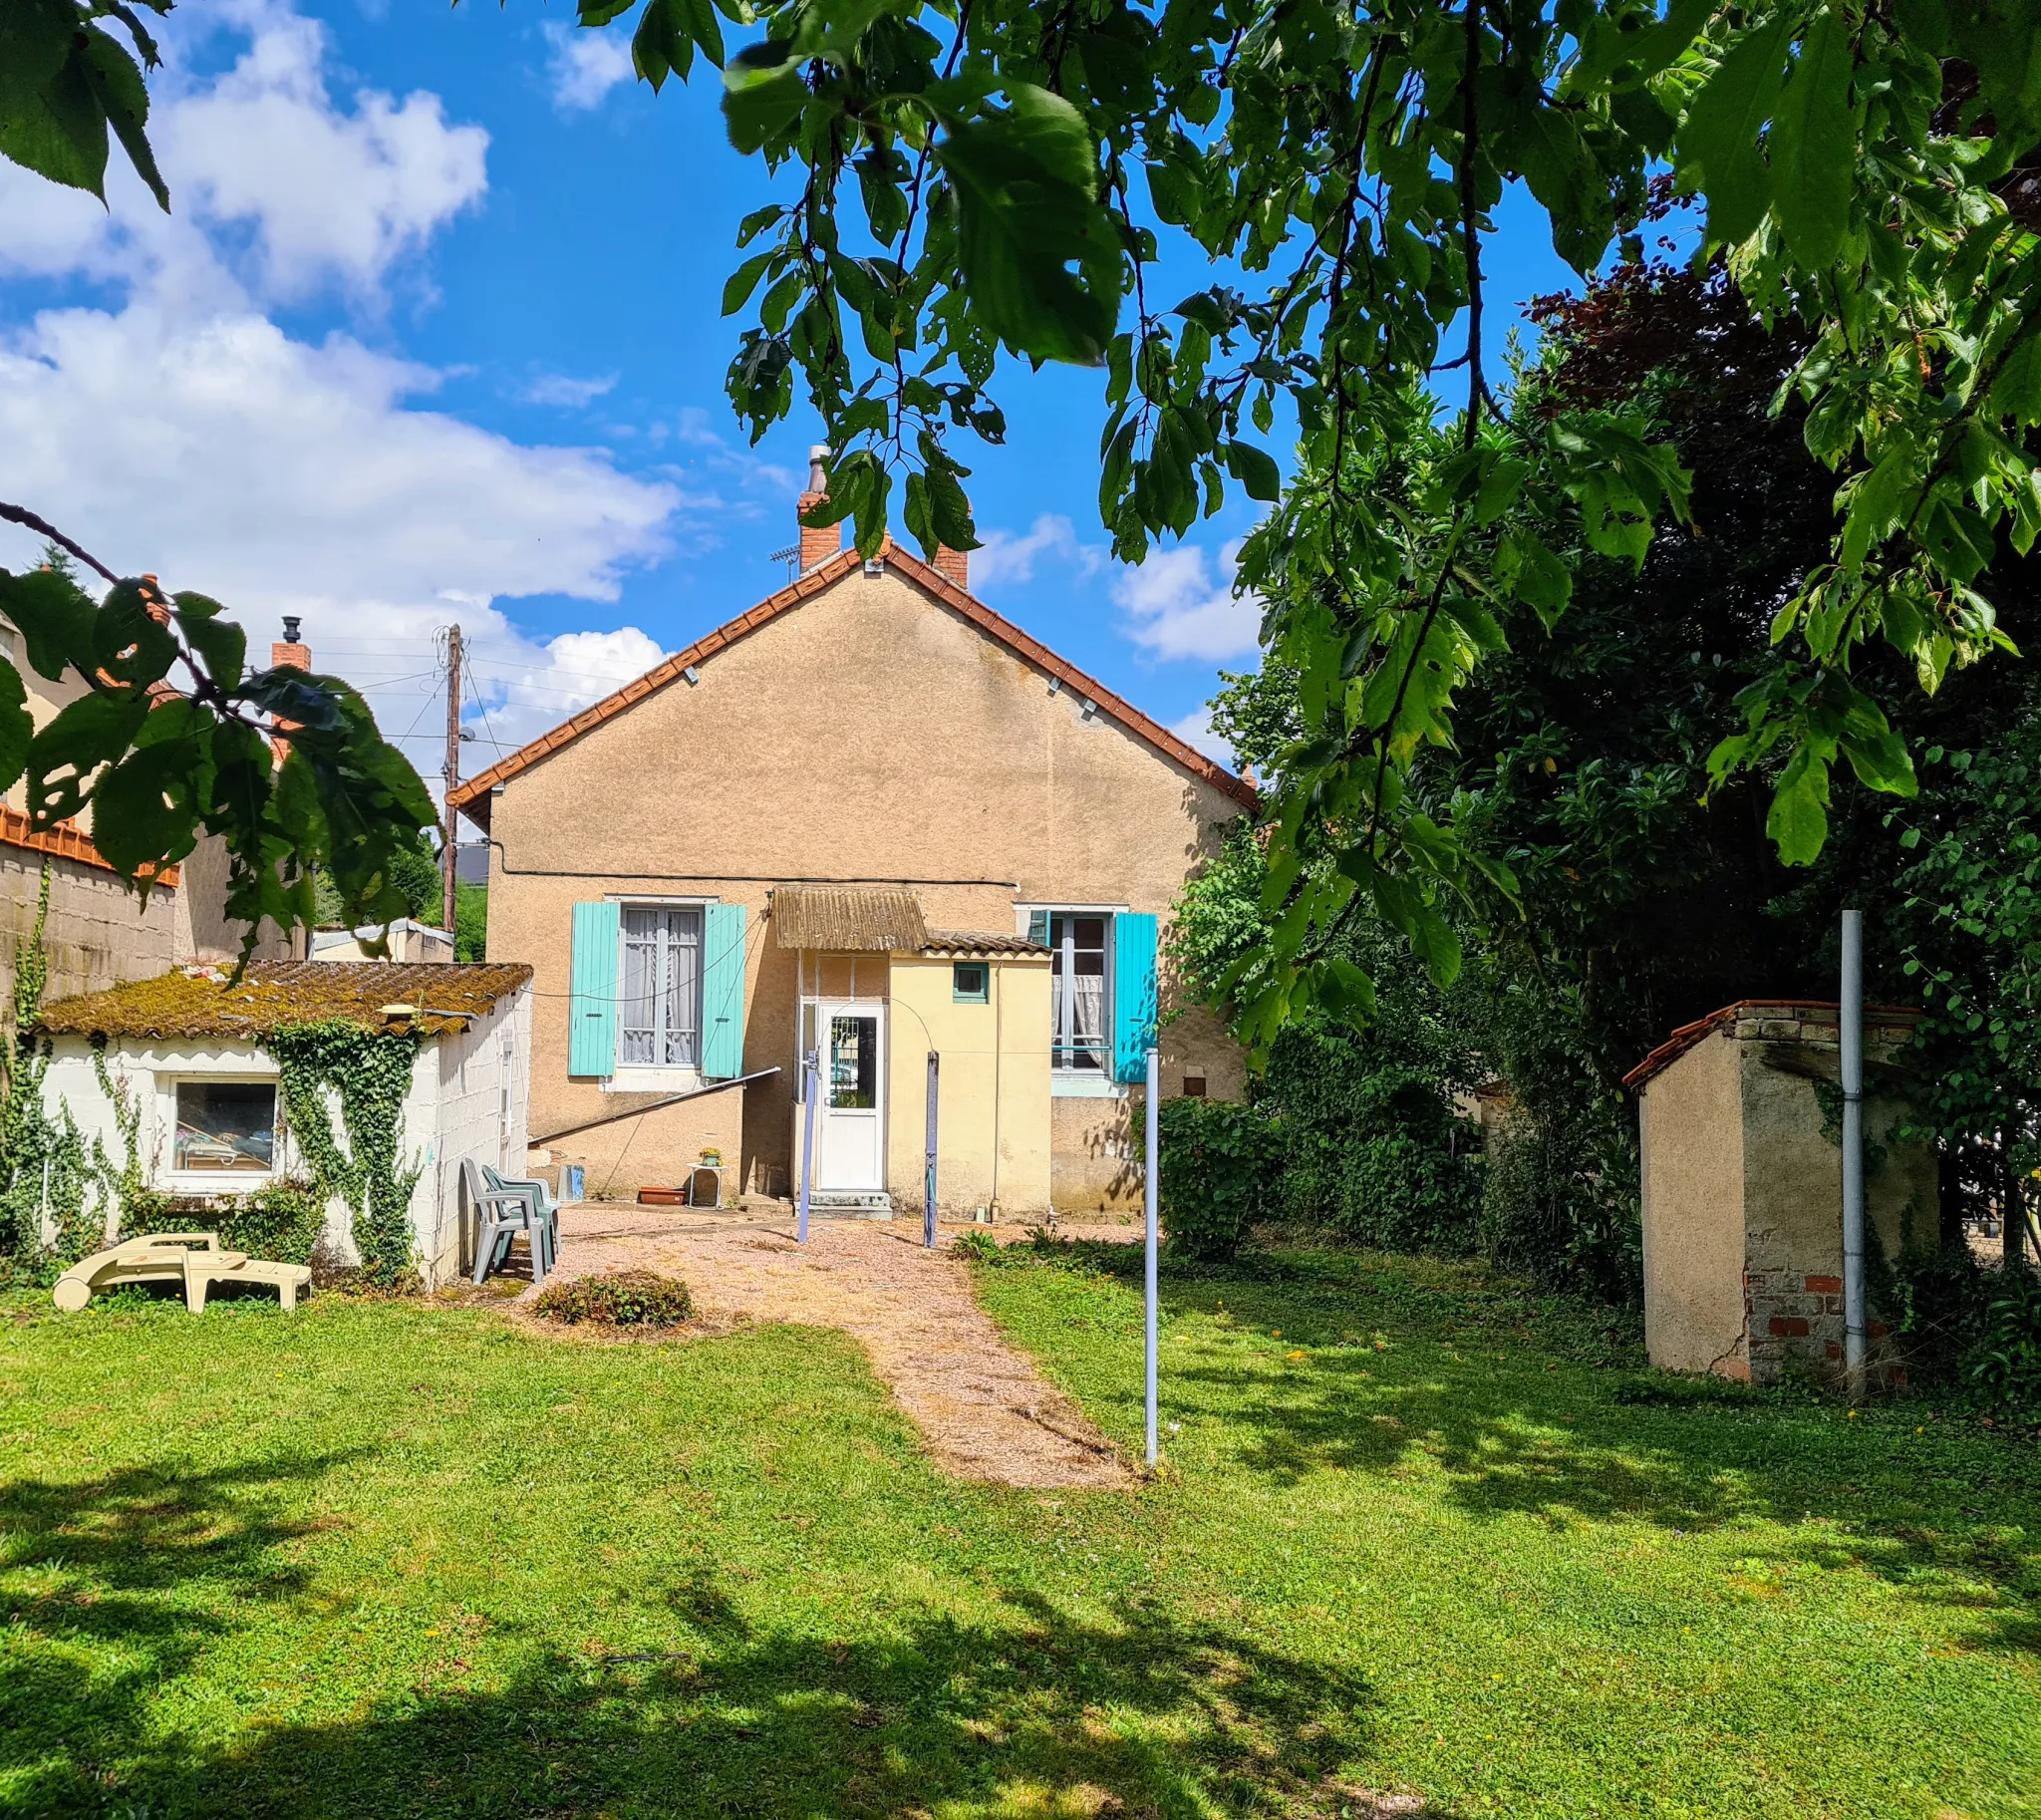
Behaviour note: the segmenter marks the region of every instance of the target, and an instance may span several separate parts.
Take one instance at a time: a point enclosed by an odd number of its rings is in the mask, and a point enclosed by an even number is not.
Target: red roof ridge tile
[[[452,792],[451,804],[487,831],[489,792],[579,737],[682,678],[686,671],[863,566],[854,548],[846,548],[572,718],[536,738],[460,785]],[[887,537],[880,556],[914,583],[1026,661],[1073,690],[1172,760],[1253,811],[1261,806],[1257,789],[977,599],[937,569]]]

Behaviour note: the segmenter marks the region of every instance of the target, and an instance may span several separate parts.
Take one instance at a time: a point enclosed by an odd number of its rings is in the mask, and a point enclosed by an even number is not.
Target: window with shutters
[[[1110,965],[1112,916],[1104,914],[1050,911],[1047,916],[1047,934],[1051,957],[1052,1068],[1063,1072],[1107,1076],[1111,1070],[1112,1002]]]
[[[619,1064],[628,1067],[699,1067],[701,1061],[703,913],[700,908],[626,904],[621,913],[622,950]]]

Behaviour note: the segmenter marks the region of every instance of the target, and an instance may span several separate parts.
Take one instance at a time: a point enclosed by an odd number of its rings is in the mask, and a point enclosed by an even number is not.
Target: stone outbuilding
[[[1638,1092],[1646,1343],[1653,1365],[1768,1383],[1796,1365],[1825,1376],[1840,1371],[1844,1338],[1839,1009],[1833,1003],[1744,1001],[1678,1030],[1624,1078]],[[1897,1136],[1906,1114],[1899,1056],[1920,1013],[1869,1006],[1865,1013],[1866,1237],[1895,1258],[1909,1240],[1935,1232],[1938,1173],[1930,1144]],[[1883,1326],[1870,1323],[1875,1365]]]

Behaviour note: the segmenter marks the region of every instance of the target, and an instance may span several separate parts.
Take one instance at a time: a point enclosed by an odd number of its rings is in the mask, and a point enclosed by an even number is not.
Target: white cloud
[[[1231,744],[1213,729],[1209,707],[1203,707],[1185,715],[1171,725],[1170,731],[1195,749],[1230,768],[1237,762]]]
[[[1257,650],[1263,601],[1252,592],[1236,594],[1234,582],[1239,546],[1235,541],[1220,551],[1217,578],[1206,550],[1191,544],[1154,552],[1139,566],[1123,570],[1113,584],[1113,597],[1126,616],[1124,629],[1129,639],[1164,660],[1191,659],[1216,662],[1245,655]]]
[[[145,570],[222,599],[261,653],[286,613],[300,616],[316,662],[362,684],[391,735],[431,727],[435,633],[458,619],[480,662],[500,668],[487,701],[505,741],[529,737],[658,660],[653,641],[635,627],[538,642],[518,632],[497,602],[545,593],[614,601],[626,569],[659,559],[711,503],[679,483],[624,473],[604,450],[522,445],[420,403],[445,376],[335,334],[316,344],[294,339],[264,313],[269,302],[331,291],[376,311],[436,229],[486,191],[485,135],[447,122],[436,96],[331,98],[325,32],[268,0],[221,0],[217,10],[178,31],[239,30],[247,49],[217,78],[159,85],[150,129],[180,212],[165,218],[131,174],[114,173],[109,208],[0,164],[1,269],[85,274],[126,288],[111,308],[52,310],[0,329],[0,495],[41,511],[122,572]],[[33,559],[35,539],[0,526],[0,563]],[[439,768],[428,730],[406,747],[430,777]]]
[[[1008,582],[1031,582],[1037,559],[1053,560],[1073,569],[1079,579],[1090,576],[1104,565],[1103,549],[1078,543],[1070,518],[1059,514],[1040,514],[1025,534],[999,529],[984,532],[982,546],[971,554],[971,570],[974,589],[995,588]]]
[[[541,375],[530,382],[520,395],[526,403],[547,407],[565,409],[580,409],[613,390],[619,379],[618,373],[582,379],[556,374]]]
[[[209,221],[253,224],[257,237],[260,286],[268,296],[298,300],[335,279],[362,293],[380,284],[393,264],[485,190],[486,132],[476,126],[448,126],[438,97],[417,92],[402,101],[369,90],[356,95],[351,112],[334,108],[324,81],[327,33],[314,22],[266,9],[246,53],[210,89],[177,98],[151,137],[173,186],[174,205]]]
[[[482,765],[490,763],[657,666],[668,653],[637,627],[616,630],[567,633],[544,643],[486,639],[478,646],[474,696],[484,711],[468,717],[485,748]]]
[[[556,21],[542,27],[550,49],[548,68],[555,108],[563,113],[593,111],[601,106],[615,87],[632,79],[634,72],[628,41],[622,34],[603,29],[571,27]]]

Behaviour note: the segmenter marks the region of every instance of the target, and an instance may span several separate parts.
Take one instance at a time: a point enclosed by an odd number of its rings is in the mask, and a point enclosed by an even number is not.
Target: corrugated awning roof
[[[401,1004],[419,1008],[409,1027],[428,1036],[457,1030],[530,981],[533,969],[523,964],[314,962],[252,963],[239,983],[229,983],[230,968],[187,966],[158,977],[60,1001],[44,1008],[38,1026],[47,1033],[146,1038],[216,1037],[254,1039],[286,1025],[339,1021],[378,1031],[389,1026],[384,1008]]]
[[[923,953],[983,956],[1047,957],[1050,951],[1044,946],[1018,934],[973,931],[929,930]]]
[[[844,888],[831,886],[787,885],[774,889],[770,912],[777,948],[845,952],[914,951],[925,946],[929,938],[918,897],[905,887]]]

